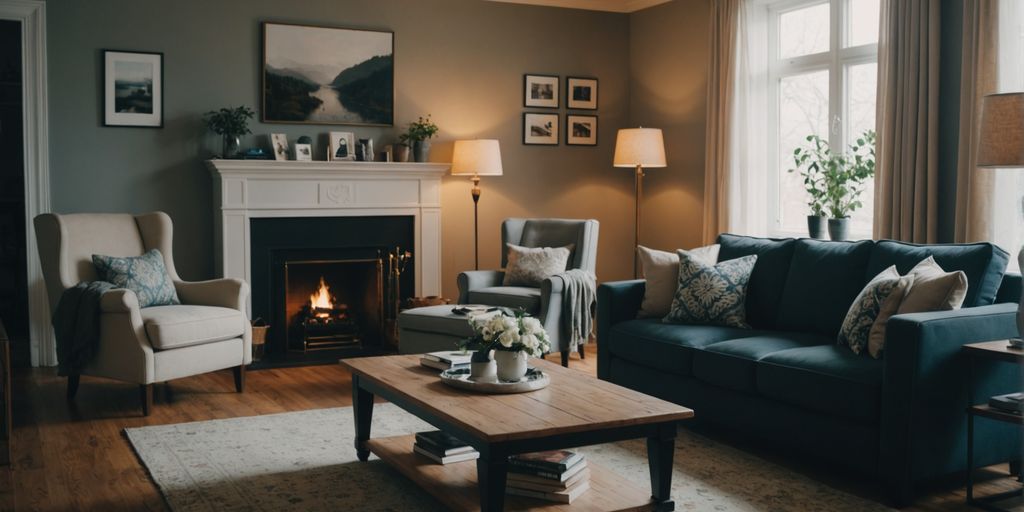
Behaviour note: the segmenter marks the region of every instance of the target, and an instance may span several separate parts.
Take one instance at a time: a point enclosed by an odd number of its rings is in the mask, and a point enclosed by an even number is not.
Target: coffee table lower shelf
[[[480,510],[476,463],[472,461],[443,465],[437,464],[413,451],[414,435],[372,438],[366,442],[371,452],[406,476],[451,509],[460,512],[474,512]],[[650,495],[650,489],[643,488],[625,480],[607,469],[588,460],[588,466],[591,472],[590,482],[591,488],[569,505],[522,497],[505,495],[505,511],[581,511],[614,512],[652,511],[656,509]]]

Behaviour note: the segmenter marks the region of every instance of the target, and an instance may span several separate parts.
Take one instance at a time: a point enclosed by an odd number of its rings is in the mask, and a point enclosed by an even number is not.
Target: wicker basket
[[[255,326],[255,324],[252,328],[252,343],[253,359],[256,361],[261,360],[264,354],[267,332],[270,326],[268,325]]]

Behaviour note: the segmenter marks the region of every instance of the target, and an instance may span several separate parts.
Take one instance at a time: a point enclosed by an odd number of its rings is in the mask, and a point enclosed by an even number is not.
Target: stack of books
[[[469,369],[472,353],[467,351],[441,351],[424,354],[420,359],[420,364],[432,368],[441,370],[458,369]]]
[[[1015,414],[1021,414],[1024,410],[1024,393],[1018,393],[1009,394],[990,397],[989,402],[989,406],[1000,411]]]
[[[414,451],[433,460],[438,463],[443,464],[473,460],[479,458],[479,453],[470,446],[457,438],[441,431],[418,432],[415,437]]]
[[[590,470],[583,455],[572,451],[558,450],[517,455],[509,458],[506,492],[508,494],[528,497],[569,504],[589,489]]]

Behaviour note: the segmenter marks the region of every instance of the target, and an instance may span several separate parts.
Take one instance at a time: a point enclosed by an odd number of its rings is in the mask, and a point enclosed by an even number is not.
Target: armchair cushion
[[[560,247],[523,247],[512,244],[506,244],[508,253],[503,284],[507,286],[539,286],[543,280],[553,275],[559,274],[565,271],[570,257],[572,246]]]
[[[141,314],[147,335],[153,348],[157,350],[166,350],[214,342],[243,336],[247,319],[241,311],[221,307],[176,305],[174,306],[158,306],[142,309]]]
[[[120,257],[92,254],[92,261],[101,280],[109,282],[120,288],[125,288],[134,291],[142,308],[153,306],[173,305],[180,304],[174,285],[165,265],[163,256],[159,250],[153,249],[140,256],[130,257]]]
[[[522,308],[528,313],[535,315],[539,312],[541,301],[541,288],[514,286],[496,286],[473,290],[468,293],[468,303],[514,308]]]

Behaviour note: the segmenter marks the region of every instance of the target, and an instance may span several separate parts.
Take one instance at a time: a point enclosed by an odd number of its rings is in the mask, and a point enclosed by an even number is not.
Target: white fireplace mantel
[[[441,178],[449,170],[449,164],[427,163],[225,160],[216,159],[206,161],[214,180],[216,267],[220,276],[238,278],[251,283],[250,218],[270,217],[410,216],[414,218],[414,239],[415,292],[417,296],[441,295]]]

